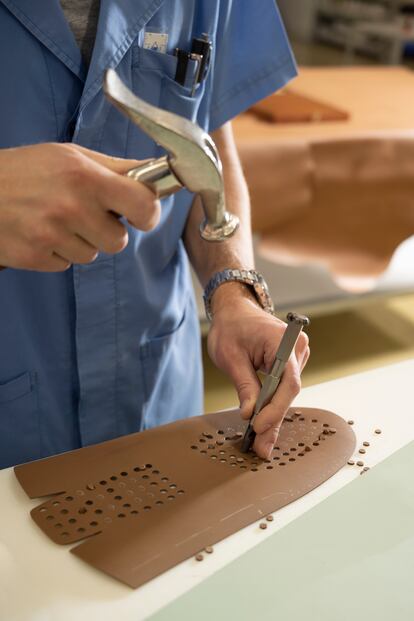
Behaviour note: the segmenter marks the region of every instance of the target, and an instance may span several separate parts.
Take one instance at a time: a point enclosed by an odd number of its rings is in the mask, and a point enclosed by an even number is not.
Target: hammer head
[[[136,96],[128,89],[113,70],[109,69],[105,73],[103,89],[108,99],[135,124],[168,152],[168,162],[172,171],[181,184],[191,191],[200,195],[206,216],[206,221],[203,225],[202,236],[208,239],[223,239],[233,233],[238,225],[238,219],[226,211],[221,162],[215,145],[211,137],[196,124],[171,112],[154,107]]]

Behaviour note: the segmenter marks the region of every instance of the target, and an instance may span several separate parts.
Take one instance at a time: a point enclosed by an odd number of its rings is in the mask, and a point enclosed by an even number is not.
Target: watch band
[[[227,282],[239,282],[247,285],[251,287],[260,306],[267,312],[274,314],[274,307],[267,284],[262,275],[255,270],[233,269],[227,269],[217,273],[211,278],[206,287],[203,296],[207,320],[212,321],[211,304],[212,296],[219,286]]]

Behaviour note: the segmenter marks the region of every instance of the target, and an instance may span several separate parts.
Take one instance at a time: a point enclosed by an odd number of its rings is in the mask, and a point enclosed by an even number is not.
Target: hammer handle
[[[167,155],[157,159],[153,159],[139,166],[128,171],[125,175],[131,178],[146,185],[157,197],[161,198],[172,194],[180,190],[183,186],[174,174],[170,168]]]

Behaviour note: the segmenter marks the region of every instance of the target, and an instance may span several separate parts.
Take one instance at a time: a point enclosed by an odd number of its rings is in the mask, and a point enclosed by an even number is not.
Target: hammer
[[[160,198],[173,194],[184,187],[200,196],[204,211],[205,218],[200,227],[201,237],[208,241],[222,241],[233,234],[239,225],[239,218],[226,210],[221,161],[216,147],[211,137],[196,124],[185,118],[165,110],[160,109],[147,103],[132,93],[111,68],[105,72],[103,90],[108,99],[112,103],[136,125],[167,151],[167,155],[151,160],[140,166],[128,171],[127,176],[146,185]]]

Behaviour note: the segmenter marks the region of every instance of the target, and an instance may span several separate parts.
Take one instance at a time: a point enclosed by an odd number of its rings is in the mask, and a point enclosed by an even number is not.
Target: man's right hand
[[[73,144],[46,143],[32,146],[4,149],[0,149],[0,265],[13,268],[53,272],[66,270],[73,263],[85,264],[94,261],[99,251],[112,254],[122,251],[128,243],[128,232],[116,215],[123,216],[137,229],[148,231],[156,226],[160,217],[160,203],[149,189],[124,175],[130,169],[139,165],[139,161],[110,157]]]

